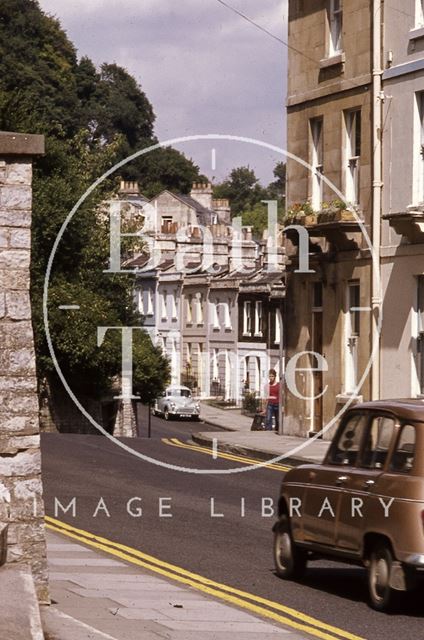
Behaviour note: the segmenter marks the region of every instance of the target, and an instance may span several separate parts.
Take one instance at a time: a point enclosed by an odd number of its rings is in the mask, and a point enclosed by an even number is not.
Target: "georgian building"
[[[289,157],[287,164],[287,202],[289,211],[305,212],[291,221],[305,226],[309,236],[309,270],[299,273],[299,240],[296,231],[287,231],[287,301],[284,325],[288,360],[301,353],[293,391],[287,390],[284,428],[287,433],[306,436],[320,430],[346,403],[362,398],[377,397],[379,392],[378,363],[370,363],[370,355],[379,342],[375,327],[380,311],[380,296],[375,283],[377,279],[366,234],[379,246],[381,180],[375,158],[375,129],[380,117],[379,61],[370,45],[373,40],[381,42],[380,25],[381,15],[373,10],[374,1],[366,0],[289,0],[289,69],[287,111],[288,133],[288,149],[309,167]],[[320,366],[314,353],[324,357],[329,367]]]

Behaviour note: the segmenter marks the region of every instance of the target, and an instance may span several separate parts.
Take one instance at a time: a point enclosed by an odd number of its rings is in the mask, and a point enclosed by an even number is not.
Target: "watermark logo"
[[[298,163],[314,175],[315,169],[302,159],[279,147],[259,140],[237,136],[218,134],[208,134],[171,139],[141,150],[118,163],[97,179],[81,197],[66,218],[55,241],[49,259],[44,282],[43,311],[47,343],[57,372],[68,394],[84,416],[101,433],[115,442],[117,446],[148,462],[168,468],[196,474],[223,474],[238,473],[275,463],[297,453],[308,445],[311,440],[307,440],[292,450],[267,462],[230,469],[202,469],[183,467],[154,459],[132,448],[111,435],[87,411],[71,389],[62,371],[56,355],[49,328],[48,301],[51,272],[64,234],[82,204],[101,183],[128,163],[159,148],[194,141],[224,141],[247,145],[275,153],[290,161]],[[141,238],[149,250],[150,258],[137,272],[148,271],[159,264],[162,257],[159,247],[143,229],[135,233],[122,232],[120,202],[112,202],[110,208],[110,253],[109,268],[104,273],[117,274],[134,273],[134,269],[129,269],[122,266],[121,246],[122,238],[131,237]],[[295,354],[288,362],[285,372],[285,384],[290,393],[304,401],[312,401],[323,396],[327,392],[327,387],[312,395],[303,394],[296,383],[298,374],[311,375],[328,371],[330,366],[322,354],[312,350]],[[97,326],[92,328],[97,336],[98,349],[102,348],[107,331],[121,331],[122,349],[122,389],[118,399],[135,399],[133,392],[133,366],[132,357],[133,333],[139,327]],[[175,253],[175,268],[183,274],[194,273],[200,269],[206,272],[214,273],[216,266],[213,261],[213,236],[206,226],[198,225],[201,237],[202,258],[201,265],[189,266],[183,250]],[[268,200],[263,203],[267,207],[268,229],[268,259],[265,269],[270,273],[281,270],[278,260],[278,243],[277,202]],[[283,233],[297,234],[298,265],[293,274],[314,274],[310,265],[309,245],[310,241],[308,230],[300,224],[290,224],[283,229]],[[246,266],[242,253],[242,231],[241,218],[234,218],[231,225],[233,265],[242,275],[251,272]],[[375,342],[374,349],[360,379],[351,391],[351,399],[315,437],[319,437],[336,423],[342,414],[350,405],[362,386],[378,353],[378,342]],[[355,211],[353,212],[376,267],[376,257],[367,230]],[[322,174],[320,178],[341,200],[345,200],[344,195]],[[240,378],[240,360],[236,354],[231,354],[236,376]],[[178,230],[177,239],[186,236],[190,230],[186,227]],[[382,316],[381,312],[377,319],[377,331],[381,332]],[[205,353],[205,367],[209,367],[211,358],[209,353]],[[299,362],[304,357],[311,363],[306,367]],[[263,352],[257,352],[256,357],[263,359]],[[285,322],[280,315],[280,324]],[[77,304],[71,308],[79,309]],[[70,306],[60,305],[64,309]]]

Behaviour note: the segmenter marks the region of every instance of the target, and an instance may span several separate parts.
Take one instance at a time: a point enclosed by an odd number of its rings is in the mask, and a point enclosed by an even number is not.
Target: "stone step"
[[[28,566],[8,564],[0,568],[0,638],[18,640],[45,640],[41,625],[40,612],[32,575]]]

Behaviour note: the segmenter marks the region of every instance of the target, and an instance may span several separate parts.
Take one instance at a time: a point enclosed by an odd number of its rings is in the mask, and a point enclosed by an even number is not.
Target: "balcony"
[[[405,212],[393,213],[383,215],[383,219],[387,220],[396,233],[406,239],[409,243],[413,244],[424,243],[424,204],[421,204],[416,207],[408,207]]]
[[[286,225],[299,225],[304,226],[308,233],[310,239],[316,239],[323,252],[328,249],[318,240],[323,239],[330,245],[330,250],[343,251],[350,251],[357,250],[361,245],[362,232],[361,227],[362,221],[358,213],[346,208],[346,204],[337,202],[326,207],[317,212],[311,210],[310,206],[306,206],[304,210],[300,210],[286,221]],[[287,237],[297,246],[295,230],[287,232]],[[315,253],[318,248],[316,243],[311,242],[311,251]]]

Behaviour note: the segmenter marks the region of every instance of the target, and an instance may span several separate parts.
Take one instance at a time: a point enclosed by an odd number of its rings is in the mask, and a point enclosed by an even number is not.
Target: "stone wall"
[[[36,371],[29,291],[30,279],[29,269],[30,263],[32,187],[32,156],[44,153],[44,141],[42,136],[38,136],[0,132],[0,415],[0,494],[9,499],[9,503],[2,502],[0,509],[0,522],[9,521],[7,562],[28,563],[32,569],[39,599],[43,602],[48,601],[48,586],[44,524],[44,512],[42,482]]]

